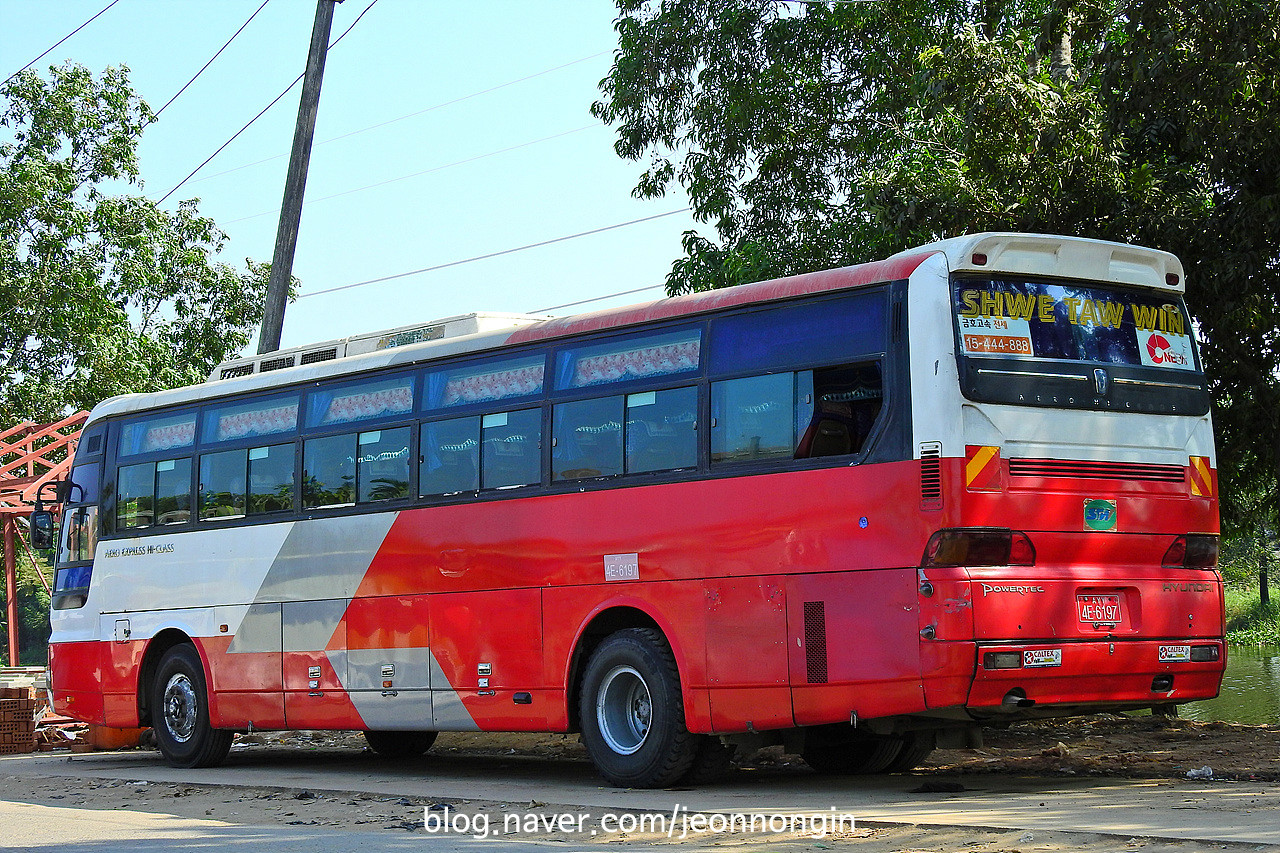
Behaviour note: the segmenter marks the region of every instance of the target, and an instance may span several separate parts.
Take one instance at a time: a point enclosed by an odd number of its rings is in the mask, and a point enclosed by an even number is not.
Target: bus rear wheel
[[[699,742],[686,729],[678,670],[671,649],[659,631],[645,628],[634,628],[616,632],[603,640],[593,653],[584,672],[580,703],[582,738],[590,756],[605,780],[619,787],[654,788],[669,785],[681,778],[692,766]]]
[[[162,657],[151,685],[150,708],[152,725],[160,751],[169,765],[184,768],[207,767],[221,764],[229,751],[234,735],[233,731],[213,729],[210,722],[207,686],[200,657],[194,646],[185,643],[169,648]]]
[[[908,732],[902,736],[903,745],[901,750],[891,763],[885,768],[885,772],[893,773],[909,771],[917,767],[933,752],[935,741],[932,732]]]
[[[807,732],[802,756],[807,764],[818,773],[833,775],[859,775],[885,772],[901,756],[904,746],[903,741],[897,737],[858,734],[846,726],[812,728]]]
[[[370,748],[381,757],[392,759],[410,759],[419,757],[428,751],[435,741],[438,733],[434,731],[364,731],[364,736]]]

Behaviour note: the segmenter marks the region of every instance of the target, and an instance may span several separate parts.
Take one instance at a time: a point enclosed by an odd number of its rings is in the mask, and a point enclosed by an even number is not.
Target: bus
[[[1157,708],[1217,696],[1226,658],[1210,398],[1175,256],[1130,245],[1038,234],[984,233],[939,241],[874,262],[562,318],[509,317],[450,333],[448,323],[362,339],[365,346],[281,353],[229,365],[199,386],[109,399],[92,410],[65,486],[51,615],[51,690],[58,713],[109,727],[151,726],[166,761],[186,768],[221,763],[236,732],[291,729],[360,730],[378,755],[422,755],[441,731],[578,733],[602,777],[616,787],[703,783],[727,771],[733,748],[781,744],[824,774],[902,772],[936,749],[980,745],[983,727],[1043,717]]]

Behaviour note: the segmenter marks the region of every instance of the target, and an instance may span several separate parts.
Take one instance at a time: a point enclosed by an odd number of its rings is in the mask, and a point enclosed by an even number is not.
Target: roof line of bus
[[[905,279],[935,251],[908,252],[885,260],[802,274],[726,288],[680,295],[655,301],[543,321],[518,328],[509,339],[510,344],[531,342],[708,312],[753,303],[762,303],[798,296]]]
[[[529,325],[386,349],[351,357],[156,392],[120,395],[99,403],[90,415],[92,419],[172,405],[186,404],[242,393],[256,393],[286,386],[433,360],[438,358],[493,351],[513,345],[543,341],[591,331],[627,327],[651,321],[689,316],[751,303],[765,303],[782,299],[905,279],[935,251],[902,254],[886,260],[667,298],[655,301],[539,322]]]

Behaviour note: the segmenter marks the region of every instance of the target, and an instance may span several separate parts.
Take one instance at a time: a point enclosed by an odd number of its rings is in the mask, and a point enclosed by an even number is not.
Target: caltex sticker
[[[1057,667],[1062,665],[1062,648],[1052,649],[1026,650],[1023,654],[1023,661],[1024,667]]]
[[[1169,646],[1161,645],[1159,648],[1159,662],[1185,662],[1190,661],[1191,649],[1190,645],[1175,645]]]

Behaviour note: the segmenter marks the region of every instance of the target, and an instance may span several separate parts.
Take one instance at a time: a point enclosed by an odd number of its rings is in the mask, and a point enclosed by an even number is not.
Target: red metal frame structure
[[[18,666],[17,575],[17,551],[20,538],[16,519],[30,514],[40,489],[51,482],[63,479],[71,466],[80,430],[89,414],[81,411],[53,423],[41,424],[23,422],[0,433],[0,518],[3,524],[3,550],[7,620],[7,643],[10,666]]]

